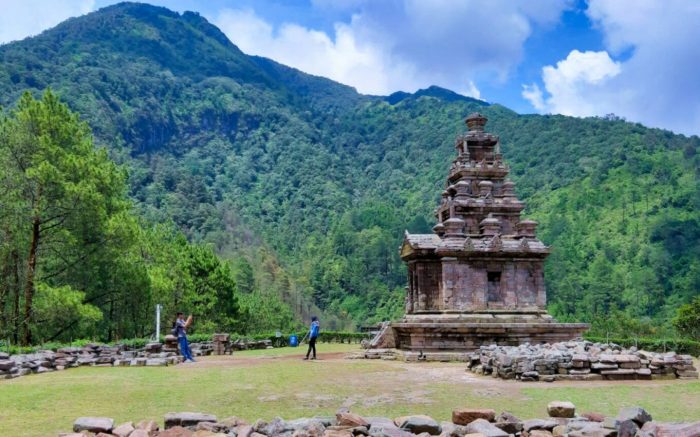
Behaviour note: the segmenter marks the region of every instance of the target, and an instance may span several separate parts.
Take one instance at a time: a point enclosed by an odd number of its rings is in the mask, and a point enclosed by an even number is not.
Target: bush
[[[700,340],[700,297],[696,297],[691,303],[683,305],[678,309],[677,314],[673,321],[674,328],[682,335],[696,340]]]

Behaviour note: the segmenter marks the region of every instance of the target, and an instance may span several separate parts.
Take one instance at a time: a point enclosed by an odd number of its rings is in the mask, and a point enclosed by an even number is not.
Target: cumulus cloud
[[[453,89],[466,95],[481,97],[477,85],[480,80],[504,81],[523,57],[523,44],[532,32],[533,26],[548,26],[556,23],[569,2],[565,0],[544,0],[540,2],[514,2],[503,0],[437,0],[429,2],[414,0],[393,1],[347,0],[342,1],[314,0],[313,7],[342,10],[352,15],[350,21],[335,23],[333,35],[289,23],[274,27],[249,9],[225,9],[211,19],[245,52],[265,56],[310,73],[324,76],[354,86],[362,93],[384,94],[399,90],[411,91],[434,84]]]
[[[596,27],[603,33],[606,51],[581,53],[575,50],[554,66],[545,66],[542,71],[542,81],[546,95],[536,84],[524,86],[522,94],[538,111],[584,116],[613,113],[648,125],[662,127],[686,134],[700,134],[700,82],[697,78],[697,70],[700,65],[700,52],[696,47],[700,37],[700,3],[675,0],[664,2],[647,1],[589,0],[587,14]],[[615,61],[614,57],[627,59]]]
[[[341,23],[335,24],[335,34],[333,39],[323,32],[310,29],[291,23],[286,23],[275,29],[249,9],[239,10],[225,9],[213,21],[246,53],[269,57],[283,64],[292,66],[308,73],[328,77],[340,82],[353,85],[361,85],[362,92],[380,94],[391,88],[391,79],[395,77],[399,85],[412,86],[410,79],[414,74],[411,66],[400,62],[391,64],[384,61],[382,51],[373,45],[359,44],[352,30],[348,25]]]
[[[70,17],[82,15],[93,10],[95,6],[95,0],[69,0],[58,2],[51,0],[24,0],[20,1],[6,0],[0,0],[0,44],[22,39],[28,36],[36,35]]]
[[[606,86],[610,79],[621,73],[621,64],[612,60],[607,52],[603,51],[599,52],[572,50],[565,60],[560,61],[554,66],[543,67],[542,78],[546,90],[550,96],[545,100],[542,92],[537,84],[524,87],[522,94],[532,104],[535,109],[542,111],[546,109],[552,112],[567,115],[582,116],[594,114],[598,109],[596,105],[600,98],[605,96],[608,91]]]

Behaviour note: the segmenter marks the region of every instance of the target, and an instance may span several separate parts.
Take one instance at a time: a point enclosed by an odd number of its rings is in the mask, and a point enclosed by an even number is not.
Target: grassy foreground
[[[0,435],[18,435],[18,429],[26,436],[51,436],[70,429],[74,418],[87,415],[112,417],[118,422],[151,418],[162,422],[163,414],[170,411],[202,411],[224,417],[234,415],[253,421],[258,418],[270,419],[276,416],[287,418],[333,414],[339,406],[346,406],[361,414],[393,417],[410,413],[428,414],[439,420],[448,420],[452,409],[459,406],[490,407],[499,411],[508,410],[523,418],[546,417],[546,404],[552,400],[572,400],[580,412],[593,411],[613,415],[623,406],[640,405],[648,409],[656,420],[697,420],[700,416],[700,382],[681,381],[582,384],[578,383],[518,383],[471,376],[464,371],[464,365],[456,363],[407,363],[382,361],[330,359],[307,363],[294,356],[304,352],[299,349],[284,348],[275,350],[240,352],[231,357],[208,357],[195,364],[161,368],[105,368],[87,367],[0,382]],[[320,344],[320,352],[346,352],[357,349],[358,345]]]

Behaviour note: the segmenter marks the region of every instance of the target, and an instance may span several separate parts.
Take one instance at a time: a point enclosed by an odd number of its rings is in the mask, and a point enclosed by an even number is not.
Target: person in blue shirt
[[[316,360],[316,341],[318,337],[320,328],[320,324],[317,317],[313,316],[311,319],[312,322],[310,327],[309,338],[308,350],[306,356],[303,360],[308,360],[311,353],[313,350],[312,360]]]
[[[178,312],[176,321],[173,329],[174,333],[178,339],[179,344],[181,353],[186,361],[196,362],[195,361],[192,356],[188,341],[186,332],[187,328],[191,325],[192,321],[192,314],[185,320],[183,312]]]

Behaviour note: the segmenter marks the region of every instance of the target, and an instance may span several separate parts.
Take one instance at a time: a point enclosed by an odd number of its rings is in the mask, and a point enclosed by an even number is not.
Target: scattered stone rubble
[[[128,350],[124,345],[111,346],[91,344],[81,347],[68,347],[55,350],[42,350],[34,353],[11,355],[0,352],[0,379],[10,379],[34,373],[43,373],[83,366],[111,367],[116,366],[161,366],[174,365],[181,362],[181,358],[178,354],[177,349],[169,348],[158,342],[153,342],[140,349]],[[211,353],[211,343],[191,343],[191,349],[195,356],[207,355]]]
[[[0,379],[10,379],[34,373],[44,373],[82,366],[97,366],[102,367],[125,366],[163,366],[179,364],[183,358],[178,354],[177,338],[171,335],[164,337],[164,343],[156,342],[147,343],[143,348],[131,350],[124,345],[111,346],[95,344],[91,344],[81,347],[68,347],[55,350],[42,350],[34,353],[11,355],[0,351]],[[270,340],[250,340],[240,339],[231,343],[230,347],[237,350],[273,348]],[[211,355],[215,350],[216,345],[221,352],[222,347],[214,342],[203,342],[189,343],[193,356],[200,356]]]
[[[518,346],[482,346],[478,352],[470,354],[468,361],[468,370],[478,374],[491,375],[498,378],[525,381],[586,380],[618,380],[637,379],[641,380],[662,379],[698,379],[698,372],[690,355],[680,355],[673,352],[660,353],[638,350],[634,347],[627,349],[615,344],[604,344],[585,341],[571,341],[558,343],[533,345],[525,344]]]
[[[323,417],[305,418],[288,421],[278,418],[268,422],[259,420],[252,424],[234,416],[219,420],[215,415],[187,412],[165,414],[163,430],[155,421],[145,420],[138,423],[128,422],[117,426],[112,418],[94,417],[81,417],[74,422],[73,433],[60,433],[59,437],[312,437],[427,437],[431,436],[450,437],[613,437],[658,437],[665,436],[688,437],[700,435],[700,422],[688,423],[663,423],[653,421],[651,415],[639,407],[622,408],[616,417],[607,417],[598,413],[577,414],[575,406],[570,402],[550,402],[547,409],[549,418],[522,420],[507,411],[498,414],[492,409],[459,408],[453,411],[451,422],[439,422],[426,415],[412,415],[392,419],[381,417],[364,417],[353,413],[346,409],[339,410],[335,417]]]

